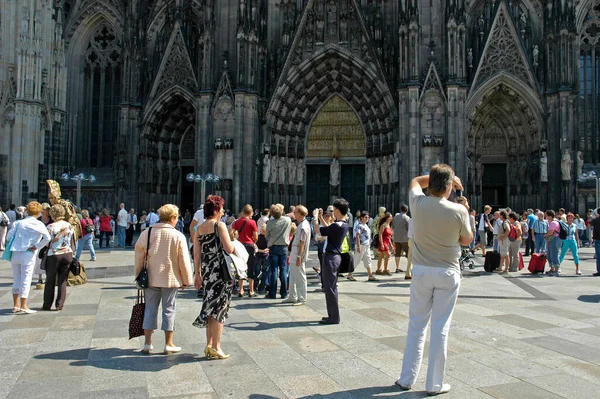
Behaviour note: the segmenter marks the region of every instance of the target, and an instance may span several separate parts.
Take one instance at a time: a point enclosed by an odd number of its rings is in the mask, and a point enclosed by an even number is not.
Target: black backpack
[[[567,238],[568,234],[568,227],[564,222],[560,221],[559,222],[560,228],[559,233],[559,237],[561,240],[565,240]]]

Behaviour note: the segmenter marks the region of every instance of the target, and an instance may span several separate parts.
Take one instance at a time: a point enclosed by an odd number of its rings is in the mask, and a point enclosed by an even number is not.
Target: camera
[[[456,190],[455,194],[457,198],[458,197],[462,197],[463,195],[463,191],[461,190]]]

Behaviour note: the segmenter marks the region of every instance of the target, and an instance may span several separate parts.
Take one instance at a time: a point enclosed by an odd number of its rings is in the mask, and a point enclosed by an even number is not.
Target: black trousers
[[[321,271],[323,286],[323,290],[325,295],[327,310],[329,321],[339,323],[340,319],[338,301],[338,292],[337,287],[338,273],[341,262],[341,256],[337,254],[328,254],[326,253],[324,257],[324,265]]]
[[[529,234],[527,240],[526,238],[526,243],[525,256],[529,256],[529,254],[531,254],[535,253],[535,242],[533,236],[533,234]]]
[[[135,227],[134,225],[129,225],[129,226],[126,231],[126,235],[125,244],[127,246],[131,246],[132,244]]]
[[[108,232],[100,231],[99,242],[99,247],[102,248],[102,242],[104,237],[105,239],[105,247],[108,248],[109,248],[109,242],[111,235],[112,237],[112,232]]]
[[[69,267],[73,257],[73,253],[66,253],[57,255],[47,256],[46,263],[46,274],[47,276],[44,291],[44,295],[43,308],[49,310],[51,307],[55,297],[55,285],[58,285],[58,294],[57,292],[55,307],[58,308],[62,308],[66,299],[66,293],[67,281],[69,273]]]

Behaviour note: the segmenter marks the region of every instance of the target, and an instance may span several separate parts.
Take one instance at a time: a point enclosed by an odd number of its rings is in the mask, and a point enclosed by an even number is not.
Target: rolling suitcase
[[[539,254],[535,253],[537,254],[532,254],[530,260],[528,268],[529,272],[533,274],[539,273],[543,273],[544,271],[547,258],[545,254]]]
[[[484,270],[487,272],[492,272],[498,268],[500,264],[500,254],[497,252],[487,252],[485,257],[484,266]]]

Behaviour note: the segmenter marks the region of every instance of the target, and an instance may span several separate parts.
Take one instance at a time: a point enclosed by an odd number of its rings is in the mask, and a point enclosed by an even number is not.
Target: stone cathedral
[[[144,210],[168,202],[193,210],[201,201],[201,190],[222,195],[235,212],[248,202],[259,208],[274,202],[324,207],[336,196],[346,196],[354,210],[385,206],[394,211],[406,200],[409,181],[440,161],[451,165],[466,184],[466,193],[477,210],[485,203],[498,207],[564,207],[581,212],[597,203],[594,179],[578,179],[583,172],[600,171],[600,0],[45,0],[3,0],[0,4],[0,202],[4,205],[47,196],[45,181],[67,172],[97,175],[96,183],[83,182],[81,206],[114,209],[119,202]],[[203,184],[185,179],[190,172],[196,175],[216,174],[220,180]],[[75,198],[74,182],[64,182],[63,196]]]

